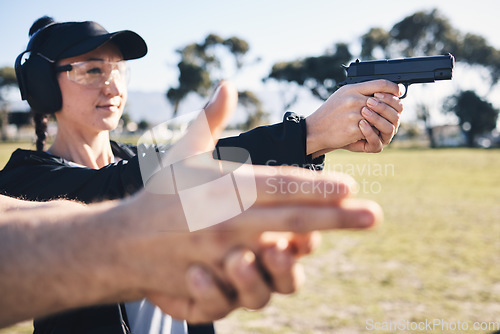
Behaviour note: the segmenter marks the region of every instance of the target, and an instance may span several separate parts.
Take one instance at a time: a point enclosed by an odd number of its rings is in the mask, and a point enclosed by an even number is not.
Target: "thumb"
[[[221,81],[213,95],[213,96],[204,109],[205,115],[211,131],[213,140],[217,141],[220,135],[224,129],[230,117],[236,108],[238,100],[238,93],[235,87],[232,83],[225,81]]]
[[[173,146],[168,155],[170,156],[170,163],[201,153],[205,152],[212,151],[233,112],[236,108],[238,97],[237,91],[233,84],[226,82],[221,82],[218,86],[210,100],[202,111],[198,115],[194,121],[190,124],[184,136]]]
[[[151,148],[144,149],[144,152],[138,152],[142,178],[149,190],[155,193],[175,193],[171,189],[175,186],[169,173],[171,173],[171,166],[187,159],[204,153],[213,151],[218,138],[224,129],[232,113],[236,108],[238,97],[236,88],[230,82],[221,82],[218,86],[209,102],[206,106],[195,118],[189,125],[183,136],[172,146],[167,150],[162,149],[156,138],[161,138],[160,132],[167,132],[169,128],[169,122],[165,122],[166,126],[159,125],[152,129],[144,141],[151,140],[155,143]],[[200,157],[202,162],[209,166],[213,163],[210,155],[204,155]],[[195,171],[188,170],[184,174],[194,175]],[[182,124],[182,115],[180,118],[180,124]],[[177,124],[174,118],[172,124]],[[190,176],[184,179],[191,179]]]

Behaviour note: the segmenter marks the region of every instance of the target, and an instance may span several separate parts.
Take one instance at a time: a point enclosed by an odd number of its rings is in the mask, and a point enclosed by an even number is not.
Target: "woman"
[[[35,115],[37,137],[37,151],[16,150],[0,175],[0,188],[8,195],[34,200],[45,200],[62,197],[88,202],[124,197],[135,192],[143,186],[135,147],[109,141],[109,131],[117,126],[127,99],[125,60],[143,57],[147,51],[146,45],[140,36],[130,31],[110,33],[94,22],[75,22],[55,23],[52,19],[45,17],[35,22],[30,31],[31,38],[27,50],[16,59],[16,71],[22,95],[30,104]],[[325,152],[342,147],[356,151],[378,151],[391,140],[397,129],[402,108],[397,85],[387,82],[371,82],[343,87],[307,119],[288,112],[282,123],[266,127],[261,127],[236,137],[220,140],[218,146],[241,146],[250,152],[253,164],[297,165],[314,169],[322,169]],[[35,333],[94,332],[123,332],[126,326],[138,333],[161,332],[185,333],[185,323],[174,321],[146,302],[87,308],[40,320],[35,322]],[[47,114],[54,114],[58,124],[57,135],[51,147],[44,151]],[[190,332],[213,332],[213,326],[190,328]],[[303,243],[311,241],[306,236]],[[28,59],[22,58],[29,52]],[[375,93],[375,98],[367,98]]]

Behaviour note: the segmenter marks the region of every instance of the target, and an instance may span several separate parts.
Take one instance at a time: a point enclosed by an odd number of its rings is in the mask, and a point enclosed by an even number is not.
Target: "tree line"
[[[338,83],[344,80],[346,75],[342,66],[357,58],[365,60],[437,55],[450,53],[454,55],[457,63],[484,70],[488,74],[485,81],[490,93],[500,80],[500,51],[490,45],[484,37],[472,33],[462,32],[451,24],[437,9],[426,11],[420,11],[404,18],[388,30],[378,27],[371,28],[359,38],[360,54],[354,56],[348,43],[338,42],[323,54],[274,64],[266,77],[261,80],[265,83],[272,80],[283,88],[283,111],[288,109],[298,100],[298,92],[292,88],[298,86],[307,90],[314,96],[323,100],[327,99],[337,88]],[[203,41],[190,43],[177,50],[180,59],[177,65],[179,75],[176,86],[169,88],[165,95],[173,108],[173,117],[177,114],[179,107],[189,94],[194,93],[204,97],[208,96],[216,83],[223,78],[236,76],[243,68],[253,65],[256,60],[248,59],[250,45],[245,40],[235,36],[224,38],[216,34],[209,34]],[[466,135],[468,146],[474,146],[476,137],[492,131],[496,126],[499,112],[488,99],[488,94],[482,96],[478,95],[476,90],[462,90],[446,98],[443,102],[442,112],[456,115],[460,125]],[[247,112],[247,120],[240,126],[246,129],[266,123],[268,114],[256,94],[250,91],[240,91],[239,95],[241,104]],[[425,125],[433,147],[430,107],[422,100],[417,107],[417,115]],[[0,104],[3,98],[2,94],[3,88],[17,84],[13,69],[6,67],[0,69]]]
[[[357,56],[352,53],[347,43],[336,43],[333,48],[320,55],[307,57],[274,64],[264,82],[272,80],[283,85],[283,91],[294,92],[292,85],[297,85],[306,89],[314,96],[322,100],[326,99],[338,88],[337,84],[345,80],[345,72],[342,66],[357,58],[365,60],[437,55],[450,53],[454,55],[457,63],[467,64],[472,67],[479,67],[486,70],[488,77],[487,83],[490,91],[497,85],[500,78],[500,51],[489,45],[484,37],[470,33],[464,33],[452,26],[448,19],[437,10],[421,11],[404,18],[388,30],[375,26],[361,36],[361,52]],[[237,37],[226,39],[211,33],[203,42],[189,44],[177,51],[180,56],[178,86],[167,91],[167,97],[174,107],[174,116],[183,98],[193,91],[205,97],[209,90],[222,76],[222,59],[232,59],[235,70],[240,70],[245,64],[245,56],[250,49],[247,42]],[[484,97],[479,96],[476,91],[464,90],[446,98],[443,104],[442,112],[455,114],[466,135],[468,146],[474,146],[476,137],[495,129],[499,111]],[[248,111],[248,121],[243,125],[250,127],[263,123],[266,114],[262,109],[262,105],[254,93],[246,91],[240,93],[244,105]],[[418,106],[418,117],[425,123],[432,147],[436,145],[433,141],[430,109],[424,100]],[[289,108],[298,100],[298,94],[283,94],[283,111]]]

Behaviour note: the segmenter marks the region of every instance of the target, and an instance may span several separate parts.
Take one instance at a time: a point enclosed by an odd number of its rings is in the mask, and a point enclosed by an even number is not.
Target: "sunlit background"
[[[481,66],[468,66],[458,57],[453,80],[410,86],[402,118],[403,124],[394,142],[381,154],[356,154],[338,150],[327,157],[327,169],[354,167],[352,175],[359,183],[377,187],[359,191],[361,196],[373,199],[381,204],[385,213],[385,225],[368,233],[333,232],[325,234],[322,249],[304,261],[307,272],[307,283],[297,295],[274,297],[270,305],[260,312],[236,311],[217,325],[223,333],[367,333],[367,319],[378,321],[423,321],[437,319],[453,322],[491,321],[500,326],[500,273],[498,265],[500,250],[499,200],[500,196],[499,149],[453,148],[429,149],[428,129],[433,129],[438,146],[465,146],[463,129],[455,115],[442,113],[445,97],[470,89],[481,99],[500,110],[500,84],[491,85],[490,71]],[[279,122],[287,108],[305,116],[311,113],[323,102],[305,88],[262,80],[269,75],[274,64],[321,56],[333,51],[337,43],[347,44],[354,60],[361,57],[361,36],[378,27],[388,31],[397,23],[420,11],[430,13],[433,9],[460,34],[473,34],[482,37],[500,60],[500,0],[459,1],[455,0],[383,1],[364,0],[350,1],[319,0],[185,1],[112,1],[0,0],[0,68],[13,65],[18,54],[25,50],[30,26],[39,16],[48,15],[59,21],[95,20],[111,31],[127,29],[135,31],[147,41],[149,52],[145,58],[129,62],[132,74],[126,113],[135,122],[145,121],[150,126],[171,119],[174,108],[166,97],[167,90],[178,86],[180,55],[176,51],[192,43],[202,43],[209,34],[216,34],[225,39],[235,36],[249,43],[249,50],[244,59],[245,65],[240,72],[228,65],[217,77],[233,80],[240,91],[251,91],[260,100],[268,122]],[[12,89],[0,105],[6,111],[28,111],[27,103],[21,102],[18,90]],[[179,104],[179,115],[200,109],[209,97],[191,94]],[[496,131],[489,132],[476,146],[500,145],[499,122]],[[22,144],[10,142],[0,144],[0,162],[2,167],[13,150]],[[234,116],[233,125],[244,123],[249,112],[240,106]],[[1,333],[30,333],[32,328],[29,322]],[[34,130],[30,127],[22,145],[31,149]],[[370,173],[372,166],[390,166],[391,173]],[[298,99],[285,108],[283,95],[297,95]],[[423,105],[427,110],[427,123],[418,115]],[[495,328],[475,332],[491,334]],[[232,59],[227,56],[221,60],[230,65]],[[371,331],[391,334],[397,331]],[[410,145],[404,142],[413,135]],[[431,333],[449,332],[437,329]]]
[[[60,21],[77,20],[93,20],[99,22],[109,31],[128,29],[138,32],[146,41],[150,50],[145,58],[131,62],[132,76],[130,84],[130,97],[127,111],[134,120],[146,119],[154,124],[171,118],[172,107],[165,97],[166,90],[177,85],[179,73],[177,67],[180,57],[175,51],[191,43],[201,43],[208,34],[213,33],[225,38],[235,36],[248,42],[250,48],[245,58],[247,65],[237,75],[227,70],[224,76],[236,82],[240,90],[251,90],[261,99],[266,112],[270,114],[269,121],[279,121],[284,111],[275,86],[271,83],[263,84],[262,79],[269,75],[272,65],[281,61],[291,61],[305,57],[319,56],[332,49],[337,42],[347,43],[354,57],[360,53],[360,38],[372,28],[379,27],[390,30],[393,25],[418,11],[428,11],[435,9],[462,33],[473,33],[484,37],[491,46],[500,49],[500,24],[498,18],[500,3],[494,0],[459,2],[453,0],[389,1],[382,2],[363,0],[352,2],[326,0],[308,1],[291,0],[287,1],[201,1],[128,1],[112,2],[91,0],[77,3],[55,0],[33,1],[2,1],[0,5],[0,66],[12,66],[17,55],[24,50],[28,41],[28,30],[34,20],[43,15],[49,15]],[[424,98],[432,108],[440,109],[442,96],[453,94],[456,89],[477,89],[479,96],[487,96],[488,100],[500,106],[499,94],[492,94],[480,75],[471,75],[470,71],[462,71],[458,66],[453,82],[442,82],[425,89],[411,87],[406,103],[407,108],[403,120],[412,120],[416,118],[414,104]],[[303,115],[311,113],[321,102],[304,91],[291,109]],[[195,110],[203,105],[203,99],[190,98],[180,106],[180,113]],[[443,122],[443,116],[435,109],[434,123]],[[246,117],[240,111],[234,119]],[[11,100],[20,100],[16,94]]]

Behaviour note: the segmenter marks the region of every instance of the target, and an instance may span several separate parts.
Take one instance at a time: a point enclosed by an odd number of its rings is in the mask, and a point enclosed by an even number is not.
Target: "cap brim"
[[[74,46],[67,49],[59,55],[58,59],[68,58],[78,56],[91,51],[110,41],[116,45],[120,50],[124,60],[128,60],[140,58],[146,55],[147,51],[147,46],[144,40],[139,35],[132,31],[126,30],[90,37]]]

